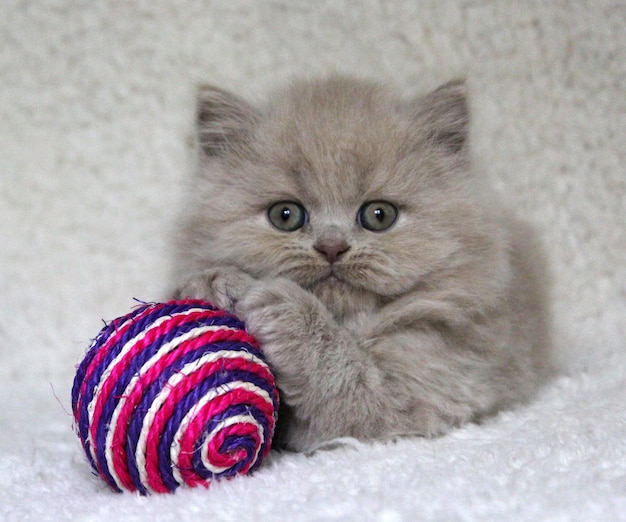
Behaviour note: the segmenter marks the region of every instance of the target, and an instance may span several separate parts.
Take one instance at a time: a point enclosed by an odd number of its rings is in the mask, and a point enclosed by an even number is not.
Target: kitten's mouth
[[[333,266],[328,266],[323,272],[319,278],[316,284],[329,284],[333,285],[338,284],[348,284],[343,278],[339,276]]]

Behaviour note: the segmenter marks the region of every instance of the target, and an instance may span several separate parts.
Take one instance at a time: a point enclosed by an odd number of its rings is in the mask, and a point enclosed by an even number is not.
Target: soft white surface
[[[626,520],[626,26],[624,1],[419,1],[350,0],[121,2],[9,1],[0,6],[0,520],[18,520]],[[128,312],[135,298],[161,300],[168,269],[167,236],[194,158],[188,144],[192,126],[194,82],[209,81],[255,97],[294,74],[311,74],[333,70],[388,79],[407,92],[430,88],[456,74],[468,74],[473,93],[475,150],[478,163],[506,198],[532,221],[542,226],[555,276],[554,297],[562,375],[531,404],[501,415],[482,426],[468,426],[438,440],[405,440],[392,444],[355,444],[311,455],[274,455],[255,476],[152,498],[113,494],[90,473],[72,428],[68,399],[75,366],[104,320]]]

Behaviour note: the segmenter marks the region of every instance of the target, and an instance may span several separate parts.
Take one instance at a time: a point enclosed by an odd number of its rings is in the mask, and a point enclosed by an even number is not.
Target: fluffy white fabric
[[[73,2],[69,0],[7,1],[0,6],[0,410],[0,520],[516,520],[626,520],[626,33],[626,8],[621,0],[572,1],[338,0],[319,1],[194,0],[142,2]],[[102,481],[92,476],[73,430],[68,397],[75,368],[102,321],[130,311],[134,298],[162,300],[168,268],[168,238],[193,161],[190,143],[195,82],[208,80],[254,98],[295,74],[317,74],[333,70],[389,80],[408,93],[430,88],[460,73],[469,75],[474,113],[474,145],[478,164],[517,210],[542,228],[554,269],[554,303],[561,375],[530,404],[502,414],[481,426],[469,425],[437,440],[409,439],[387,444],[354,443],[311,455],[274,454],[257,474],[204,488],[145,498],[111,493]]]

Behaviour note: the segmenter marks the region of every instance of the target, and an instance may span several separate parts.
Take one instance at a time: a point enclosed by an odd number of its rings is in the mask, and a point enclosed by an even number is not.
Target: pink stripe
[[[164,322],[157,328],[150,329],[149,325],[144,333],[144,336],[136,342],[111,370],[111,372],[102,384],[98,392],[94,409],[93,418],[91,422],[91,429],[93,440],[96,440],[96,436],[98,432],[98,426],[104,405],[109,397],[113,389],[138,354],[162,335],[166,335],[169,331],[186,322],[193,317],[202,317],[203,313],[195,313],[195,314],[175,316]],[[125,328],[116,334],[113,341],[117,342],[118,338],[129,328]],[[108,352],[109,342],[104,347],[103,353]],[[130,321],[131,324],[137,320]],[[141,313],[139,317],[144,316]]]
[[[146,315],[165,305],[158,305],[144,311],[131,320],[125,317],[117,318],[111,322],[116,328],[115,332],[106,339],[105,343],[101,345],[86,370],[79,394],[79,399],[76,412],[81,412],[83,409],[82,403],[86,390],[87,383],[89,382],[93,373],[97,371],[113,346],[115,346],[119,339],[125,335],[128,330],[135,322],[140,320]]]
[[[206,404],[194,417],[178,442],[180,446],[179,460],[177,464],[183,478],[188,485],[194,485],[205,480],[199,478],[193,471],[192,459],[195,444],[202,435],[209,420],[215,416],[224,412],[229,406],[241,403],[255,405],[267,416],[272,417],[272,408],[261,398],[253,392],[239,389],[235,389]],[[253,435],[257,446],[261,445],[257,425],[240,423],[226,427],[218,432],[208,446],[209,461],[216,466],[229,468],[247,456],[244,450],[228,454],[220,453],[220,448],[227,436],[234,434],[240,434]],[[244,474],[255,461],[251,459],[242,470]]]
[[[181,381],[173,388],[160,409],[155,416],[147,438],[146,457],[146,470],[150,488],[159,492],[167,492],[168,490],[162,481],[158,469],[159,463],[158,446],[162,432],[177,405],[188,392],[198,387],[201,382],[215,372],[242,369],[253,372],[267,379],[271,379],[271,374],[266,368],[241,358],[218,361],[214,363],[204,365]],[[201,417],[204,422],[196,429],[200,432],[207,420],[233,403],[232,397],[226,400],[222,397],[209,401],[202,411],[208,410],[212,415]],[[259,407],[269,417],[273,417],[273,407],[254,393],[247,393],[246,398]],[[185,436],[197,437],[198,433],[190,432],[190,426],[185,431]],[[234,392],[241,392],[241,390],[234,390],[225,396],[227,397]],[[181,449],[182,456],[185,449]]]
[[[112,323],[116,328],[115,333],[109,336],[104,343],[99,347],[97,352],[86,370],[79,394],[80,402],[76,410],[81,412],[81,407],[82,399],[85,393],[87,384],[91,378],[91,376],[100,366],[103,360],[107,356],[109,352],[129,330],[136,323],[143,320],[145,316],[171,305],[176,304],[181,306],[190,305],[201,307],[205,307],[210,304],[205,301],[192,299],[174,302],[160,303],[148,306],[139,314],[131,319],[124,316],[113,320]],[[227,315],[227,311],[204,309],[196,313],[192,316],[201,318],[222,317]],[[251,337],[249,337],[251,344],[258,348],[258,343]],[[171,331],[170,327],[167,331]]]
[[[97,395],[90,429],[92,440],[97,440],[99,422],[105,405],[113,389],[119,381],[121,376],[126,372],[128,368],[134,361],[135,357],[160,337],[166,335],[178,326],[187,322],[202,319],[206,314],[206,310],[185,315],[173,316],[168,320],[162,323],[158,328],[148,329],[143,337],[134,344],[131,348],[118,362],[111,370],[109,375],[102,384]],[[119,333],[115,338],[119,338]]]
[[[126,398],[116,424],[109,428],[115,430],[112,442],[113,447],[120,449],[114,453],[116,457],[113,464],[115,472],[127,489],[132,487],[133,480],[129,473],[127,462],[127,448],[126,439],[127,429],[133,415],[145,392],[163,373],[165,369],[190,352],[204,345],[227,340],[239,340],[241,331],[217,330],[204,333],[200,336],[183,342],[171,352],[165,355],[143,374],[139,378]]]
[[[254,458],[248,458],[247,453],[243,448],[229,453],[221,453],[220,449],[227,438],[233,436],[239,437],[244,436],[251,437],[254,441],[254,447],[257,448],[262,444],[257,425],[250,423],[239,423],[228,426],[216,433],[207,445],[207,452],[206,459],[214,465],[228,469],[240,462],[244,461],[244,465],[239,471],[240,474],[245,474],[256,461]],[[180,466],[181,475],[188,486],[207,485],[210,479],[203,479],[195,473],[193,469],[184,467],[181,461]],[[189,461],[188,465],[191,466],[191,457],[185,454],[188,458],[184,461]]]

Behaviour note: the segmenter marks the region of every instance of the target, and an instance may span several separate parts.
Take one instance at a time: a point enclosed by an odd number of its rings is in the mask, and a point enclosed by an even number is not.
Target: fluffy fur
[[[333,78],[295,83],[278,92],[260,109],[216,87],[202,87],[198,100],[199,168],[177,241],[177,265],[174,296],[206,298],[240,315],[261,343],[276,376],[283,403],[277,440],[291,449],[307,450],[336,437],[387,438],[404,434],[437,435],[464,421],[475,420],[530,396],[545,375],[548,364],[548,323],[545,302],[545,280],[541,254],[530,230],[498,207],[472,171],[468,148],[468,112],[465,83],[454,81],[426,95],[406,100],[384,86],[346,78]],[[371,201],[391,202],[398,210],[398,219],[388,230],[375,232],[365,229],[358,218],[360,207]],[[267,209],[280,200],[299,203],[308,211],[304,226],[288,233],[271,225]]]

